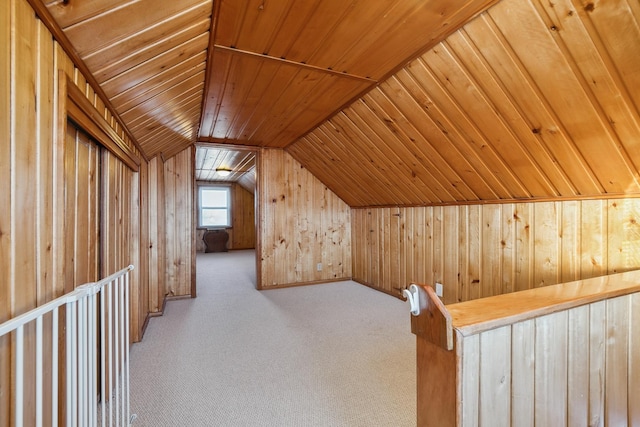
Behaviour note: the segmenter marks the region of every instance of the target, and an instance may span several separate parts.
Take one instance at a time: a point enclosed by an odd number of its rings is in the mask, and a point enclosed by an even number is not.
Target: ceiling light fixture
[[[218,167],[220,168],[216,168],[216,173],[221,177],[226,177],[230,175],[232,171],[230,169],[222,167]]]

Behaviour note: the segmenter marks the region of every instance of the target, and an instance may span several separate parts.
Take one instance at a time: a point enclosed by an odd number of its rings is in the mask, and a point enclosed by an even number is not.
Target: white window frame
[[[202,184],[198,186],[198,226],[202,228],[213,229],[231,228],[232,209],[231,186],[222,184]],[[202,195],[203,191],[212,189],[221,190],[225,190],[227,195],[227,207],[208,207],[202,205]],[[203,224],[203,209],[227,209],[227,222],[223,225],[209,225]]]

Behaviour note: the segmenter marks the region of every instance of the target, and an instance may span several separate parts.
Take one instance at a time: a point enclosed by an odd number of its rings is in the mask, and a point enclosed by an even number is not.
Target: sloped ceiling
[[[75,51],[86,65],[148,158],[160,155],[171,157],[195,142],[201,114],[211,24],[212,0],[94,0],[90,1],[70,0],[41,0],[71,43]]]
[[[634,0],[581,1],[503,0],[289,147],[288,151],[351,206],[392,205],[415,205],[503,200],[638,194],[639,188],[640,145],[640,4]]]
[[[500,1],[404,0],[349,1],[341,0],[119,0],[69,1],[41,0],[85,63],[148,157],[173,155],[196,142],[284,148],[351,206],[412,205],[606,196],[638,193],[640,156],[640,4],[635,0],[504,0]]]
[[[393,71],[415,57],[495,0],[438,0],[432,1],[398,0],[349,1],[341,0],[309,0],[251,1],[221,0],[216,18],[212,49],[209,53],[211,73],[198,140],[284,148],[312,129],[346,104],[373,87]]]
[[[256,153],[254,150],[228,149],[217,146],[213,146],[206,144],[201,144],[196,148],[195,161],[195,178],[197,181],[216,182],[238,182],[251,193],[255,193]],[[222,176],[215,171],[221,169],[230,171],[230,175]]]

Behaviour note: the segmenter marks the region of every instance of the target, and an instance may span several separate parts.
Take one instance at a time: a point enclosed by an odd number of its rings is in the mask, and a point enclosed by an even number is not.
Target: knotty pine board
[[[263,288],[339,280],[351,277],[351,212],[347,205],[323,185],[287,153],[277,149],[263,149],[258,156],[260,176],[257,193],[260,200],[259,229],[261,245],[259,249],[260,275],[258,287]],[[322,271],[317,271],[317,263],[322,263]]]
[[[353,255],[353,278],[377,289],[399,295],[398,288],[406,287],[413,282],[429,284],[440,282],[444,284],[444,302],[451,303],[559,283],[568,279],[575,280],[640,268],[640,227],[638,223],[640,208],[640,198],[572,201],[457,206],[352,209]],[[399,222],[400,234],[390,233],[392,219]]]

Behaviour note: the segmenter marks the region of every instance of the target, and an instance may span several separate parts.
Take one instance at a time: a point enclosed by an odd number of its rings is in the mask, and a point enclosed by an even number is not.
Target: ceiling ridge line
[[[334,70],[313,65],[289,60],[283,58],[275,57],[258,53],[235,48],[216,44],[214,44],[214,48],[226,51],[254,57],[275,61],[292,65],[299,67],[334,75],[352,79],[373,84],[378,84],[377,80]]]

